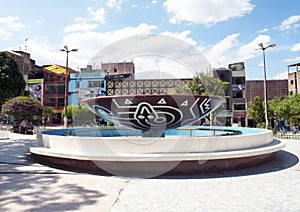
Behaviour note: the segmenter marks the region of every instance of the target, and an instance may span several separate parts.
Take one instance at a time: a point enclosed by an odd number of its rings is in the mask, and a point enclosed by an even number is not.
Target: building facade
[[[105,96],[106,94],[106,86],[105,73],[101,72],[86,72],[84,73],[74,73],[70,74],[69,89],[69,105],[80,105],[80,101],[84,99],[89,98],[101,96]]]
[[[289,94],[292,95],[297,93],[300,94],[300,71],[299,69],[300,63],[298,63],[294,64],[288,65],[288,86]]]
[[[189,81],[191,81],[191,79],[167,79],[145,80],[131,80],[125,79],[111,78],[107,77],[107,83],[106,92],[108,96],[117,95],[129,95],[152,94],[172,94],[176,93],[176,89],[184,85]]]
[[[267,99],[270,100],[274,98],[274,97],[278,97],[281,99],[288,95],[288,80],[284,79],[282,80],[268,80],[266,81],[267,89]],[[247,105],[253,104],[252,103],[252,99],[253,101],[254,97],[259,96],[263,99],[264,99],[264,80],[251,80],[246,82],[246,93]]]
[[[85,68],[81,68],[80,73],[76,73],[70,74],[69,91],[69,105],[79,105],[81,100],[86,98],[90,98],[100,96],[104,96],[108,95],[107,86],[107,82],[113,80],[117,81],[134,80],[135,68],[133,61],[129,62],[123,61],[125,62],[109,63],[101,63],[101,67],[94,69],[90,64]]]
[[[26,83],[25,91],[26,90],[28,90],[27,81],[28,83],[29,74],[35,72],[35,60],[31,59],[29,53],[22,51],[16,51],[10,52],[6,51],[6,53],[12,56],[15,60],[18,66],[19,71],[21,72]]]
[[[218,78],[224,83],[226,87],[225,91],[224,96],[226,100],[226,104],[223,110],[219,111],[217,115],[216,116],[217,121],[221,123],[224,123],[224,125],[231,125],[233,117],[232,102],[232,69],[220,68],[218,69],[214,69],[212,73],[214,78]]]
[[[43,106],[47,106],[53,108],[54,115],[48,120],[47,124],[54,125],[62,124],[62,120],[61,113],[65,106],[69,104],[69,94],[67,99],[65,98],[66,96],[66,81],[67,77],[66,72],[66,67],[54,64],[54,65],[44,67],[44,76],[42,94],[43,92],[42,99],[42,104]],[[72,69],[68,68],[69,73],[75,73],[77,72]],[[67,92],[69,92],[68,89]]]

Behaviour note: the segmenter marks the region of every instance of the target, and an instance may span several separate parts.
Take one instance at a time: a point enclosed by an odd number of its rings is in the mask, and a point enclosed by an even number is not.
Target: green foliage
[[[291,122],[294,126],[299,127],[300,125],[300,95],[298,94],[294,94],[296,95],[291,96],[289,101],[291,109],[291,113],[289,114],[291,114],[290,119]]]
[[[298,127],[300,126],[300,94],[296,94],[291,96],[286,96],[285,98],[281,100],[278,98],[273,99],[268,102],[270,111],[269,115],[273,117],[277,120],[290,120],[290,123],[295,126]]]
[[[258,124],[262,126],[262,122],[263,124],[265,121],[264,107],[264,103],[261,98],[260,96],[255,96],[252,103],[248,108],[247,113],[248,116],[252,117],[254,121],[258,123]]]
[[[73,109],[73,119],[76,124],[83,124],[87,122],[93,122],[95,118],[96,115],[92,112],[85,106],[74,106]]]
[[[107,122],[107,126],[114,126],[114,123],[113,123],[109,121]]]
[[[9,55],[4,52],[0,52],[0,106],[9,99],[20,95],[24,89],[26,85],[26,83],[23,78],[23,76],[19,70],[16,61]]]
[[[53,114],[54,116],[54,112],[52,107],[48,106],[44,106],[43,109],[42,118],[43,116],[44,123],[46,123],[47,119],[51,117]]]
[[[86,123],[87,122],[93,122],[95,118],[96,115],[92,112],[85,106],[68,106],[67,111],[67,118],[73,120],[73,123],[76,125],[81,125]],[[64,117],[64,111],[66,110],[63,110],[62,113],[62,117]]]
[[[6,114],[11,115],[21,123],[23,120],[27,120],[30,122],[36,123],[41,121],[42,114],[43,110],[41,104],[36,100],[30,97],[20,96],[21,97],[16,97],[12,99],[11,99],[3,104],[2,108],[2,112]]]
[[[73,108],[75,107],[79,107],[77,106],[67,106],[67,117],[68,119],[72,119],[73,113]],[[65,117],[65,107],[62,111],[61,116],[64,117]]]
[[[177,89],[177,93],[182,93],[186,94],[191,93],[195,95],[211,95],[224,96],[226,85],[220,80],[216,78],[214,78],[206,74],[202,73],[200,73],[193,77],[192,81],[188,82],[185,86],[182,87]]]

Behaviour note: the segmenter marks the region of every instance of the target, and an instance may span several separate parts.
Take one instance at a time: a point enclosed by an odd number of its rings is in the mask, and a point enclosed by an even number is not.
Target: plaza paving
[[[52,168],[35,163],[26,157],[27,148],[35,144],[35,136],[29,135],[9,134],[9,139],[0,140],[0,211],[111,211],[115,212],[122,211],[251,211],[300,211],[300,140],[286,140],[286,148],[275,154],[274,160],[261,166],[223,173],[212,173],[204,175],[184,176],[166,176],[149,179],[120,177],[105,175],[96,175],[66,171]]]

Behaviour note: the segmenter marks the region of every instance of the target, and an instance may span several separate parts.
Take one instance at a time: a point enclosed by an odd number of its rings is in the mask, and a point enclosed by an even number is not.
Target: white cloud
[[[258,31],[258,33],[265,33],[269,31],[269,29],[268,28],[264,28],[264,29]]]
[[[68,33],[70,32],[83,31],[83,32],[86,31],[90,31],[97,28],[98,26],[97,24],[81,23],[76,23],[78,24],[69,25],[64,28],[64,31]]]
[[[96,29],[98,26],[97,22],[98,23],[104,24],[106,23],[106,19],[105,16],[106,12],[103,7],[96,10],[93,10],[93,8],[89,7],[87,9],[88,14],[88,18],[79,17],[75,18],[74,19],[75,23],[70,25],[68,25],[64,28],[64,32],[70,33],[71,32],[82,31],[80,32],[90,31]]]
[[[72,33],[64,37],[64,39],[61,46],[68,45],[72,48],[77,48],[80,50],[74,54],[74,60],[73,58],[74,63],[79,67],[85,67],[90,59],[98,52],[105,47],[115,42],[128,37],[136,35],[146,34],[150,34],[154,30],[158,28],[154,25],[150,25],[145,23],[143,23],[135,27],[131,26],[132,27],[126,27],[118,30],[105,32],[92,32],[92,31]]]
[[[211,47],[204,51],[204,55],[208,58],[213,67],[218,67],[220,66],[225,67],[228,63],[232,62],[232,60],[234,57],[232,51],[234,49],[238,46],[239,42],[238,40],[239,34],[232,34],[227,36],[219,42],[215,44]]]
[[[251,42],[240,47],[238,55],[239,60],[244,60],[250,59],[260,54],[259,49],[259,48],[258,44],[260,43],[267,44],[271,41],[271,37],[267,35],[259,35],[251,41]]]
[[[36,21],[37,24],[42,24],[43,23],[42,20],[38,19]]]
[[[286,71],[287,72],[280,73],[274,76],[273,79],[277,79],[280,80],[284,79],[288,79],[288,72]]]
[[[296,15],[298,16],[292,16],[284,20],[278,28],[280,31],[294,29],[299,27],[300,17],[300,15]]]
[[[295,43],[297,44],[294,44],[291,50],[292,51],[300,51],[300,43]]]
[[[92,21],[98,22],[102,24],[105,24],[106,22],[105,16],[106,12],[104,8],[100,8],[94,11],[93,8],[89,7],[88,6],[87,10],[89,14],[89,20]]]
[[[168,13],[171,13],[172,16],[169,21],[173,24],[178,23],[182,21],[185,21],[198,24],[203,24],[208,26],[224,21],[234,18],[241,17],[249,13],[253,10],[254,6],[250,2],[250,0],[221,0],[217,1],[213,0],[184,0],[186,1],[178,0],[166,0],[164,3]]]
[[[298,62],[300,59],[300,55],[299,57],[291,58],[284,59],[283,61],[289,63],[294,62]]]
[[[184,41],[193,46],[196,46],[197,44],[197,42],[190,37],[189,37],[191,33],[191,31],[189,30],[184,30],[186,31],[178,32],[172,32],[166,31],[160,34],[173,37],[178,39]]]
[[[152,0],[151,3],[153,4],[157,4],[157,0]]]
[[[10,38],[12,35],[12,33],[7,31],[0,28],[0,38],[1,36],[2,40],[6,40]]]
[[[25,27],[24,24],[23,24],[19,21],[19,17],[17,16],[8,16],[4,17],[0,17],[0,33],[2,40],[6,40],[10,38],[13,35],[12,32],[17,31],[19,31]]]
[[[108,0],[107,5],[108,7],[115,8],[116,12],[120,12],[121,10],[121,6],[123,2],[121,1],[123,0]]]
[[[22,45],[22,46],[26,46],[27,50],[27,52],[30,52],[31,58],[35,60],[37,65],[53,64],[56,63],[61,64],[65,64],[65,58],[59,50],[60,48],[59,46],[55,47],[49,43],[48,39],[45,35],[45,37],[38,37],[34,38],[26,39]],[[18,49],[23,50],[25,49],[20,49],[20,46],[17,46],[9,48],[12,49]]]

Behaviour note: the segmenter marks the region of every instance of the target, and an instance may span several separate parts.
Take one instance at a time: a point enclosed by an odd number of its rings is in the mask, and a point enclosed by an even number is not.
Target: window
[[[245,104],[235,104],[234,106],[234,110],[245,110]]]
[[[293,85],[293,80],[292,81],[291,79],[290,84]]]
[[[117,69],[114,69],[114,73],[117,73]]]
[[[90,81],[88,82],[88,86],[89,88],[93,88],[97,87],[104,88],[104,82],[102,79],[101,81],[99,80],[97,81]]]

